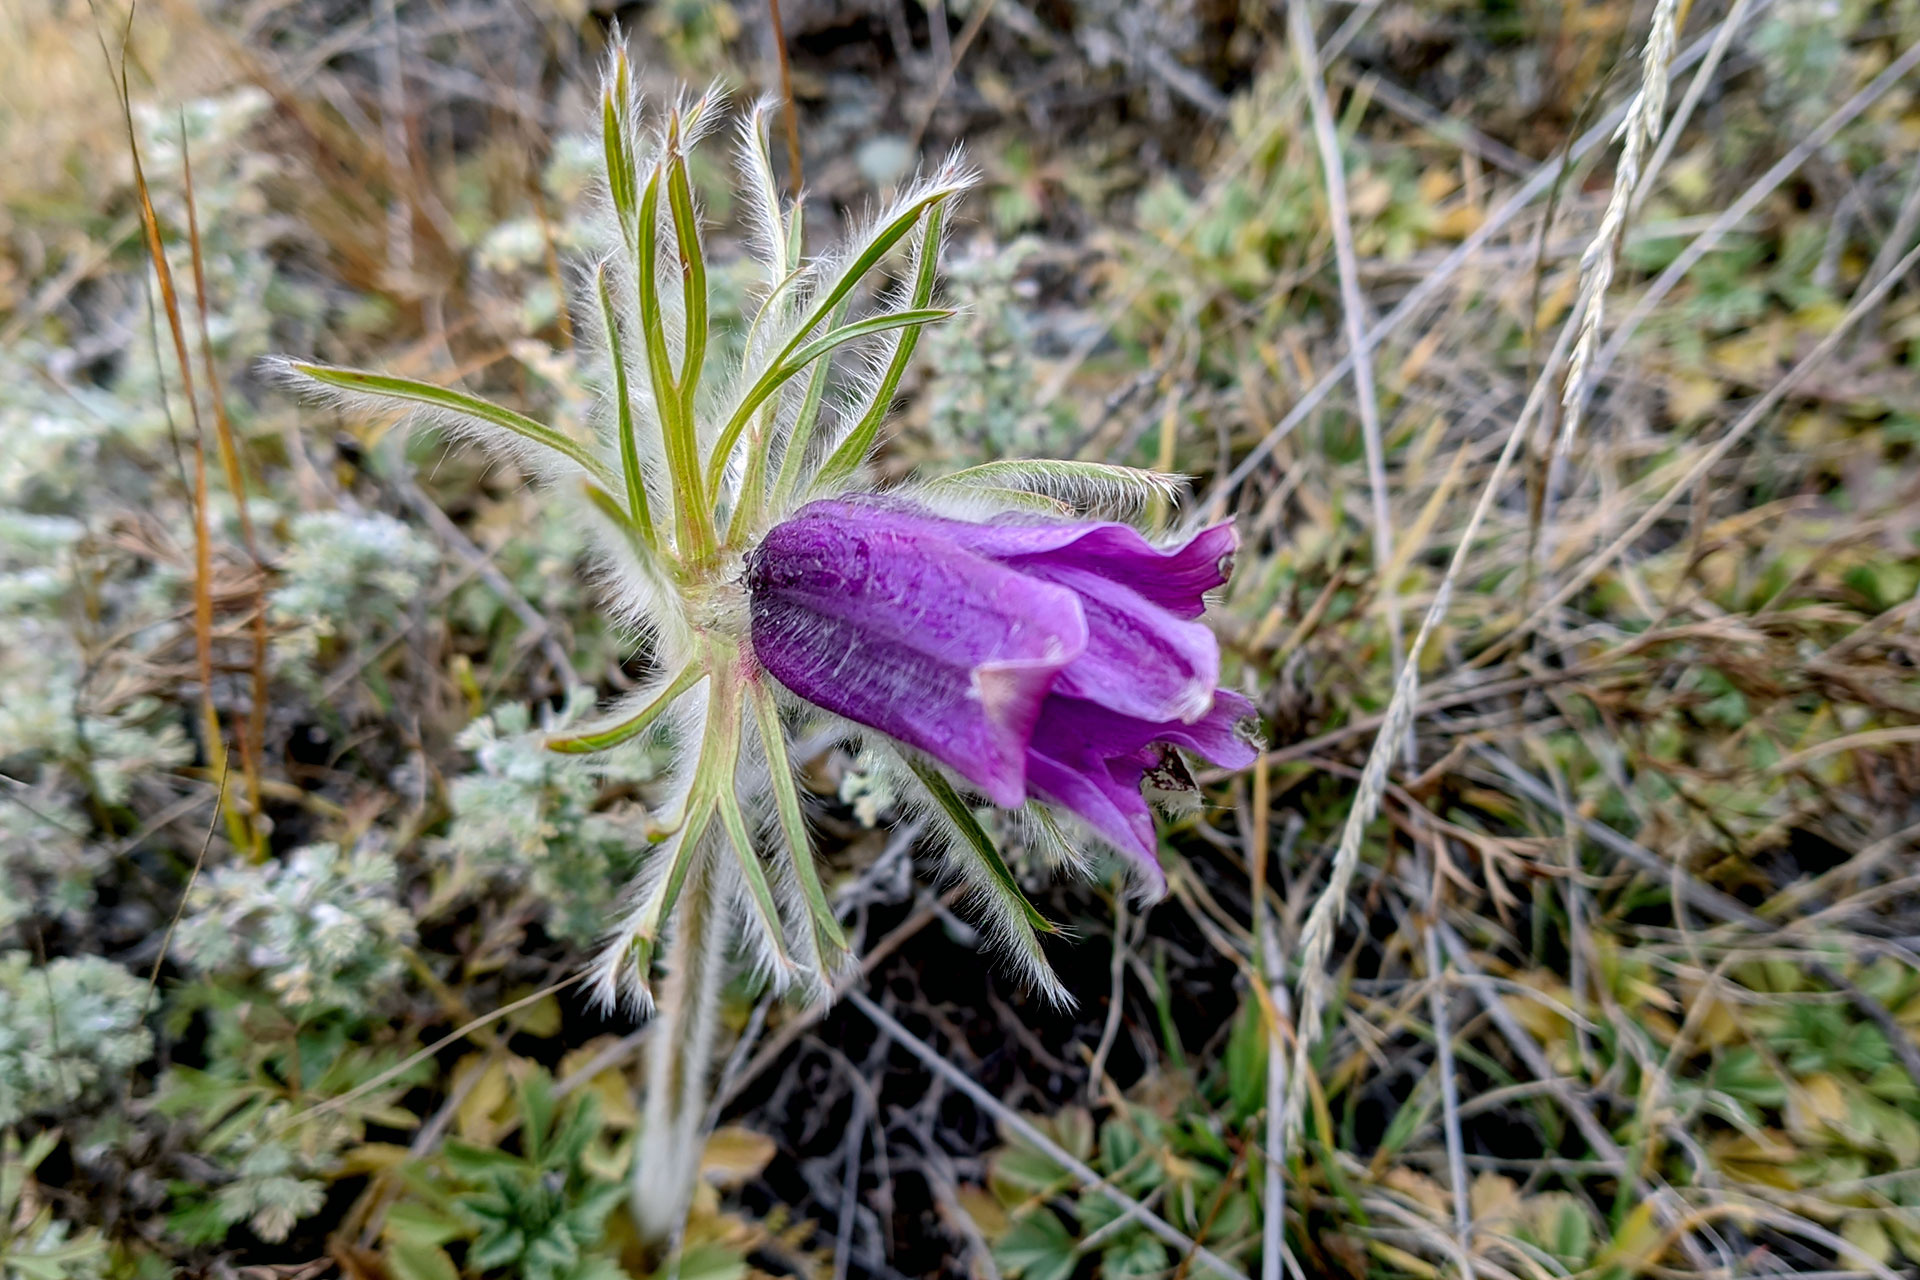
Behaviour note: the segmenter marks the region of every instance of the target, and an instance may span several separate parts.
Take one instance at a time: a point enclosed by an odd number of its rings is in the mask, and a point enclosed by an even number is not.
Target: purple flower
[[[1237,729],[1253,712],[1246,699],[1218,687],[1219,645],[1200,617],[1204,593],[1226,581],[1237,539],[1230,523],[1205,529],[1177,548],[1157,549],[1124,524],[1084,522],[978,523],[942,517],[896,499],[864,498],[813,502],[771,530],[748,561],[751,639],[759,662],[790,691],[817,705],[879,731],[938,760],[1004,808],[1037,798],[1075,813],[1160,882],[1153,822],[1140,785],[1150,771],[1178,771],[1166,748],[1185,748],[1228,768],[1250,764],[1255,751]]]

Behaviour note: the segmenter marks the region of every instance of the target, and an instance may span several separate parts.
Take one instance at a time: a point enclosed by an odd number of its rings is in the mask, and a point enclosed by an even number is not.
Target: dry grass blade
[[[259,862],[267,855],[266,837],[256,818],[262,813],[261,758],[269,693],[266,573],[252,522],[244,476],[213,351],[206,280],[189,143],[183,118],[179,126],[183,182],[203,370],[214,420],[215,435],[222,466],[235,506],[245,550],[253,563],[257,587],[252,604],[249,626],[252,647],[249,660],[250,704],[244,731],[236,724],[241,757],[241,770],[250,808],[250,857]]]
[[[1580,288],[1574,306],[1580,325],[1562,398],[1565,412],[1556,453],[1564,452],[1576,437],[1583,409],[1586,380],[1603,325],[1605,297],[1610,286],[1629,215],[1643,180],[1643,159],[1664,117],[1669,80],[1667,68],[1676,41],[1680,7],[1677,0],[1657,0],[1642,57],[1644,78],[1621,127],[1624,140],[1610,199],[1599,229],[1582,258]]]
[[[471,1020],[346,1092],[327,1099],[289,1117],[280,1127],[280,1132],[290,1132],[306,1122],[345,1107],[390,1083],[451,1045],[500,1020],[581,983],[591,976],[590,970],[583,972],[530,993]]]
[[[220,807],[217,796],[224,791],[225,780],[223,776],[216,797],[214,812],[210,815],[206,831],[187,881],[161,940],[149,977],[142,1013],[143,1020],[151,1011],[153,995],[157,988],[161,971],[180,920],[184,913],[203,866],[220,820]]]
[[[1920,262],[1920,246],[1914,248],[1870,290],[1856,298],[1829,333],[1785,375],[1754,401],[1728,431],[1701,455],[1663,495],[1643,509],[1629,527],[1587,561],[1507,637],[1474,660],[1478,666],[1516,646],[1570,600],[1640,538],[1719,464],[1735,446],[1772,413],[1812,372],[1839,349],[1843,340],[1899,283],[1903,276]],[[1920,65],[1920,45],[1915,45],[1901,61],[1909,66]]]
[[[1364,446],[1372,513],[1374,561],[1379,579],[1377,588],[1388,622],[1392,667],[1396,675],[1404,660],[1404,636],[1396,586],[1389,570],[1395,561],[1392,521],[1373,361],[1367,324],[1367,308],[1360,290],[1344,166],[1306,0],[1288,0],[1289,34],[1308,101],[1323,172],[1336,258],[1348,352]]]
[[[194,626],[197,672],[200,685],[200,720],[208,762],[220,779],[220,804],[233,846],[251,851],[256,845],[249,820],[232,803],[227,788],[226,747],[213,692],[212,535],[206,441],[179,301],[156,211],[144,173],[128,89],[124,47],[115,78],[125,136],[129,150],[143,236],[169,326],[176,362],[193,429],[191,496],[194,524]]]
[[[1529,204],[1556,184],[1564,165],[1558,158],[1538,166],[1528,181],[1486,216],[1485,220],[1455,247],[1365,336],[1368,347],[1376,347],[1425,309],[1461,269],[1482,253]],[[1351,349],[1316,379],[1232,471],[1216,481],[1207,506],[1217,516],[1225,511],[1234,492],[1314,409],[1318,407],[1354,366]],[[1631,106],[1625,103],[1609,112],[1569,146],[1564,164],[1577,162],[1610,137]],[[1709,51],[1713,37],[1711,33],[1694,41],[1672,60],[1667,73],[1674,76],[1695,64]]]
[[[1804,137],[1758,179],[1654,279],[1596,357],[1582,392],[1583,400],[1591,397],[1593,389],[1625,351],[1626,345],[1657,306],[1702,258],[1761,205],[1776,189],[1826,147],[1844,127],[1901,84],[1920,66],[1920,42],[1916,42]],[[1857,296],[1848,314],[1856,313],[1862,298]],[[1896,281],[1905,271],[1897,268],[1891,275]]]
[[[1340,914],[1344,911],[1366,828],[1375,816],[1385,792],[1387,775],[1396,747],[1410,730],[1417,706],[1419,657],[1449,606],[1454,587],[1531,422],[1543,400],[1548,378],[1544,372],[1510,431],[1429,606],[1395,685],[1334,853],[1328,883],[1314,903],[1302,931],[1299,1011],[1287,1106],[1287,1133],[1291,1139],[1301,1122],[1312,1051],[1321,1033],[1326,1003],[1327,967]],[[1564,328],[1547,372],[1556,367],[1572,340],[1572,325]]]

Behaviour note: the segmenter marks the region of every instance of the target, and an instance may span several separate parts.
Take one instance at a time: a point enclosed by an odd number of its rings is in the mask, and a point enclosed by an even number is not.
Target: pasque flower
[[[775,527],[747,557],[753,653],[772,676],[798,696],[931,756],[1003,808],[1044,800],[1077,815],[1100,837],[1134,858],[1156,888],[1162,883],[1153,824],[1140,788],[1147,773],[1168,768],[1170,748],[1185,748],[1231,768],[1251,763],[1254,751],[1238,727],[1252,716],[1250,703],[1218,685],[1219,651],[1212,633],[1198,621],[1206,592],[1226,582],[1236,538],[1231,524],[1215,525],[1164,551],[1124,524],[1016,519],[966,521],[942,517],[908,501],[869,496],[812,502]]]
[[[1040,988],[1064,1000],[1037,941],[1051,925],[1029,904],[965,793],[1037,815],[1034,826],[1050,841],[1068,815],[1068,854],[1102,843],[1129,857],[1150,892],[1162,884],[1147,792],[1191,791],[1179,750],[1235,767],[1252,756],[1241,729],[1250,704],[1220,687],[1219,646],[1199,619],[1205,593],[1226,581],[1234,531],[1215,525],[1163,549],[1126,524],[1083,518],[1090,505],[1139,510],[1168,480],[1122,466],[1052,461],[986,463],[882,497],[861,481],[921,328],[950,314],[931,303],[946,211],[971,178],[955,160],[911,186],[832,254],[804,257],[801,206],[783,201],[770,159],[767,103],[750,110],[739,132],[740,204],[765,281],[734,361],[713,350],[704,237],[687,157],[723,113],[711,96],[645,121],[624,54],[614,54],[601,96],[606,175],[605,247],[579,296],[603,407],[587,432],[550,425],[467,393],[401,377],[299,361],[282,362],[288,378],[351,406],[396,404],[505,453],[546,484],[594,545],[613,613],[643,636],[660,674],[596,726],[548,740],[551,750],[581,755],[664,734],[674,763],[649,836],[655,842],[594,966],[598,994],[658,1007],[634,1212],[644,1232],[664,1239],[691,1192],[721,978],[736,938],[774,981],[820,992],[849,956],[812,855],[788,740],[799,723],[829,713],[885,744],[946,840],[947,865],[972,888],[989,932]],[[903,257],[898,283],[867,314],[854,314],[864,280]],[[667,980],[652,984],[664,942]]]

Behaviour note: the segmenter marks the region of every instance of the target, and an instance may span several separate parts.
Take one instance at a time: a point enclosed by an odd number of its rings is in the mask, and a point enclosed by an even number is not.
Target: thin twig
[[[398,495],[430,529],[460,559],[494,592],[526,630],[529,639],[537,641],[555,676],[569,689],[580,686],[581,680],[548,620],[530,604],[494,562],[492,556],[477,546],[419,485],[411,476],[402,472],[391,481]]]

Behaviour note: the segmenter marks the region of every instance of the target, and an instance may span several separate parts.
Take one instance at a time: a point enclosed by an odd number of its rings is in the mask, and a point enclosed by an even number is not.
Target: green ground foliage
[[[651,95],[717,79],[748,95],[779,85],[766,12],[745,0],[621,4],[170,0],[125,10],[13,0],[0,13],[0,1243],[3,1280],[188,1275],[482,1277],[1007,1275],[1025,1280],[1258,1273],[1278,1243],[1296,1276],[1914,1275],[1920,1247],[1920,276],[1889,277],[1920,231],[1919,9],[1909,0],[1714,0],[1681,7],[1670,120],[1620,241],[1586,413],[1563,443],[1558,338],[1619,170],[1610,114],[1639,88],[1654,5],[1425,0],[1308,7],[1345,194],[1337,216],[1284,2],[873,0],[784,6],[804,177],[823,230],[960,141],[985,178],[956,221],[944,292],[962,310],[924,342],[882,475],[932,474],[1003,456],[1081,457],[1187,474],[1189,495],[1146,521],[1232,514],[1244,547],[1216,616],[1231,682],[1256,696],[1271,749],[1164,830],[1170,897],[1143,914],[1112,876],[1069,884],[1005,834],[1078,1009],[1050,1010],[977,955],[972,924],[906,871],[916,829],[837,742],[810,742],[804,767],[828,889],[867,956],[860,989],[989,1096],[973,1097],[846,1002],[823,1014],[732,989],[704,1180],[676,1257],[646,1257],[626,1213],[641,1026],[594,1009],[571,984],[653,836],[657,742],[585,766],[538,743],[648,675],[648,646],[605,615],[573,534],[530,499],[527,476],[388,418],[299,405],[259,364],[285,351],[463,386],[569,432],[597,402],[566,296],[598,217],[592,74],[617,17]],[[1418,663],[1418,708],[1335,910],[1311,926],[1407,643],[1438,592],[1516,422],[1521,435]],[[724,170],[694,173],[714,229],[714,318],[732,342],[750,282]],[[1276,1124],[1306,986],[1327,995],[1290,1141]],[[1349,250],[1377,397],[1355,395],[1340,262]],[[1302,954],[1312,928],[1332,930],[1324,968]]]

